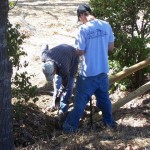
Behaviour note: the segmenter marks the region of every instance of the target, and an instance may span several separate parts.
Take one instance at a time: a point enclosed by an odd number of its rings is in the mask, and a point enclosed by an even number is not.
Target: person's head
[[[86,17],[90,15],[91,15],[91,8],[86,4],[83,4],[79,5],[77,9],[77,13],[78,21],[80,21],[84,23],[85,21],[86,23]]]
[[[43,63],[42,67],[43,73],[44,73],[47,80],[48,81],[52,81],[55,73],[54,62],[50,61],[45,62],[47,63]]]

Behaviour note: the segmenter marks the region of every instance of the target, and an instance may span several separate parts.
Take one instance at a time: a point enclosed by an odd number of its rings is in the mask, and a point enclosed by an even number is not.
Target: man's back
[[[84,76],[93,76],[97,75],[101,73],[108,73],[108,45],[109,43],[114,41],[114,38],[112,30],[110,25],[106,22],[101,20],[95,19],[93,20],[88,22],[82,25],[81,24],[79,38],[76,40],[78,40],[77,43],[78,43],[77,48],[81,49],[86,51],[84,55],[82,55],[83,60],[81,66],[80,74]],[[80,40],[82,41],[79,41]],[[81,43],[83,44],[80,44]]]
[[[65,85],[67,85],[67,83],[70,73],[73,77],[77,71],[78,65],[78,57],[75,48],[69,45],[65,44],[60,44],[62,45],[59,45],[50,49],[49,50],[48,45],[46,45],[43,47],[42,48],[42,53],[41,58],[42,62],[44,62],[51,61],[55,63],[57,67],[57,74],[62,77],[64,86]]]
[[[44,62],[51,60],[58,61],[56,62],[61,63],[65,61],[65,62],[69,62],[74,58],[76,57],[76,52],[75,48],[69,45],[65,44],[60,44],[62,45],[59,45],[50,49],[49,48],[45,48],[42,52],[42,58],[41,56],[42,61],[46,61]]]

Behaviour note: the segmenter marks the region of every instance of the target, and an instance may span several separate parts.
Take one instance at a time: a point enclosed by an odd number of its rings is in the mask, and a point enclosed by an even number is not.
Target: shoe
[[[96,130],[102,130],[106,129],[106,124],[105,124],[102,122],[98,122],[95,124],[93,124],[93,129]]]
[[[116,132],[118,128],[116,121],[115,124],[112,126],[111,126],[107,124],[102,122],[99,122],[95,124],[93,128],[95,129],[93,130],[111,130]]]
[[[72,126],[65,122],[64,121],[63,128],[63,134],[74,134],[78,132],[78,129],[73,128]]]
[[[118,124],[115,122],[113,126],[110,128],[112,128],[114,132],[118,131]]]
[[[118,130],[118,126],[116,122],[115,121],[114,125],[111,125],[111,126],[107,124],[105,124],[105,128],[114,132],[117,132]]]

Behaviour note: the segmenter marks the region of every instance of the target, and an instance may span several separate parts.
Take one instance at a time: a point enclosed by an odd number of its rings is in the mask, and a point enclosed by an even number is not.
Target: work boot
[[[96,122],[98,123],[94,124],[93,129],[96,130],[110,130],[114,132],[115,132],[119,129],[118,128],[116,121],[115,123],[113,126],[109,126],[109,125],[102,122],[102,121],[100,122]]]
[[[117,132],[118,130],[118,124],[115,122],[113,126],[107,125],[109,124],[104,124],[105,128],[114,132]]]

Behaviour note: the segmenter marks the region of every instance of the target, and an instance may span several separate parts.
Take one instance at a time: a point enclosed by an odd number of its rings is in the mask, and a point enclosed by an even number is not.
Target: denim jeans
[[[93,94],[96,96],[97,102],[96,104],[98,108],[102,111],[102,120],[105,125],[107,124],[108,125],[112,127],[116,124],[115,123],[112,114],[112,107],[111,102],[109,98],[109,92],[108,94],[109,86],[109,82],[107,74],[103,73],[100,74],[96,76],[87,77],[79,76],[77,80],[76,91],[74,106],[73,110],[69,113],[63,125],[63,130],[67,132],[68,131],[75,131],[78,129],[79,121],[83,114],[87,103],[88,103],[90,99]]]
[[[66,91],[62,94],[60,102],[60,108],[58,108],[64,112],[67,112],[68,110],[69,105],[69,101],[72,95],[73,88],[74,82],[74,76],[70,76],[69,79],[69,81]],[[54,92],[53,97],[53,105],[55,105],[55,101],[56,95],[62,83],[62,79],[61,76],[57,75],[55,75],[53,81]]]

